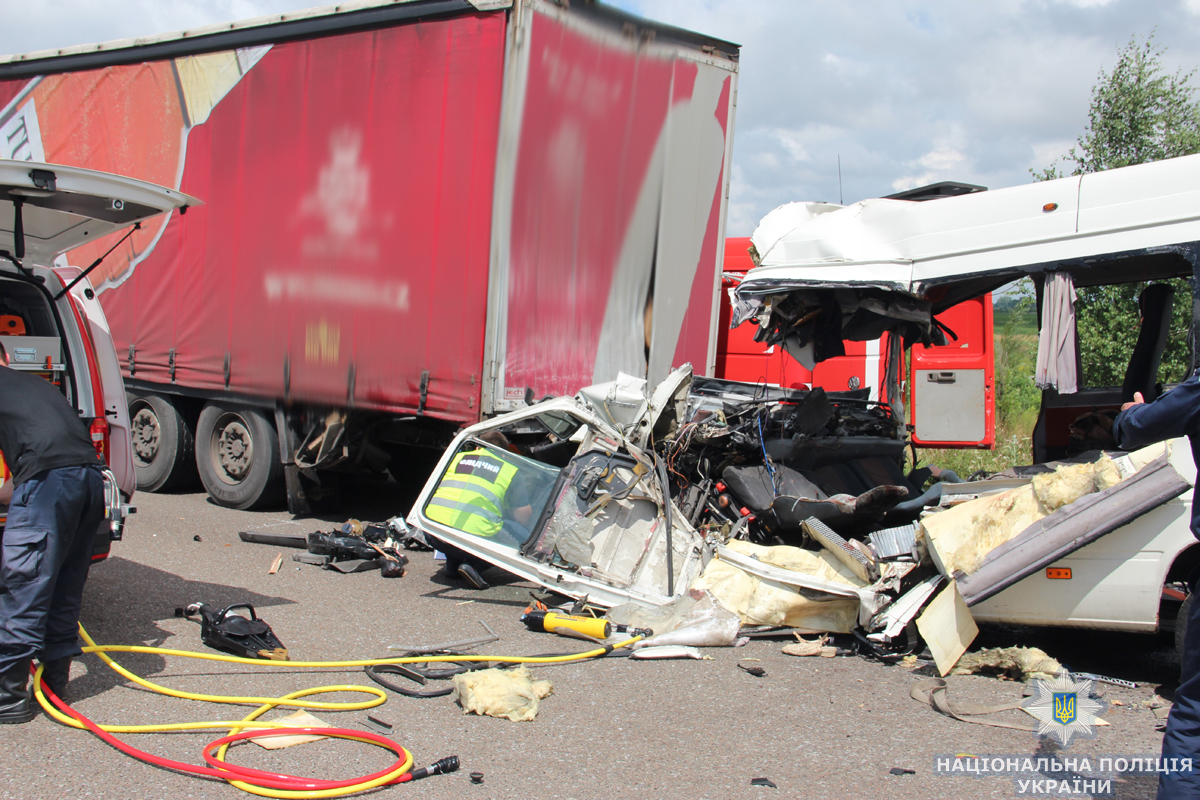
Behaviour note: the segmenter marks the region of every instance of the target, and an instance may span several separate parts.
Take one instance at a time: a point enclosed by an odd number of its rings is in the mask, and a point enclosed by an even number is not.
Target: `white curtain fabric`
[[[1035,379],[1038,389],[1055,388],[1059,394],[1071,394],[1077,392],[1076,328],[1074,306],[1076,294],[1071,275],[1065,272],[1055,272],[1048,276],[1044,287],[1042,322],[1040,330]]]

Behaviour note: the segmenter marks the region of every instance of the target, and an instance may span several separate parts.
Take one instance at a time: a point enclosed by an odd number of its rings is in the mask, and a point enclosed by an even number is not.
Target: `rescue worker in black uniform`
[[[96,534],[104,518],[103,464],[83,421],[58,388],[40,376],[11,369],[7,353],[0,344],[0,449],[12,473],[13,492],[0,547],[0,724],[29,722],[35,715],[28,688],[32,659],[36,656],[44,666],[43,682],[60,697],[68,680],[71,660],[82,652],[77,637],[81,601]]]
[[[1176,690],[1163,741],[1162,758],[1190,758],[1194,765],[1192,770],[1161,775],[1157,795],[1160,800],[1200,797],[1200,602],[1196,602],[1197,571],[1187,580],[1193,599],[1187,624],[1182,658],[1180,684]],[[1133,402],[1125,403],[1113,424],[1112,433],[1118,445],[1127,450],[1138,449],[1159,441],[1184,436],[1188,437],[1194,461],[1200,466],[1200,377],[1194,375],[1150,403],[1145,403],[1141,393],[1135,393]],[[1192,502],[1191,532],[1200,540],[1200,483],[1197,483]]]

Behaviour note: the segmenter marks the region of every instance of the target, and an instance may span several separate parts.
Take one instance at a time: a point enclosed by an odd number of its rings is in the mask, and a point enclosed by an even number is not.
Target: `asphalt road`
[[[462,714],[452,697],[418,699],[395,695],[369,713],[394,724],[393,737],[412,751],[419,766],[456,753],[463,771],[376,792],[415,798],[862,798],[1015,797],[1013,778],[936,774],[935,757],[957,753],[1047,756],[1059,748],[1029,732],[967,724],[944,717],[909,698],[909,685],[930,673],[928,667],[886,666],[860,658],[796,658],[780,653],[785,640],[756,640],[741,648],[710,648],[704,661],[633,661],[622,658],[532,669],[555,685],[533,723]],[[82,622],[99,643],[155,646],[204,652],[197,622],[174,617],[174,608],[200,600],[215,606],[251,602],[298,660],[338,660],[388,657],[388,644],[436,643],[477,636],[484,621],[503,638],[480,653],[523,655],[584,650],[583,642],[525,631],[518,618],[534,586],[516,581],[479,592],[442,577],[430,553],[414,553],[406,577],[388,580],[373,572],[345,575],[290,561],[292,550],[240,542],[238,530],[307,531],[332,528],[332,520],[293,519],[283,512],[240,512],[215,507],[202,494],[138,495],[139,512],[107,562],[92,568]],[[30,724],[1,728],[0,796],[15,798],[232,798],[245,795],[225,782],[176,774],[138,762],[92,736],[40,716]],[[1073,741],[1063,756],[1155,754],[1162,740],[1149,704],[1158,690],[1169,695],[1176,669],[1169,643],[1153,637],[1018,629],[985,629],[976,646],[1037,645],[1073,668],[1137,681],[1139,689],[1103,687],[1107,725],[1093,739]],[[372,683],[359,669],[302,670],[286,666],[259,668],[146,654],[115,654],[127,669],[168,687],[206,694],[274,696],[313,686]],[[105,724],[240,719],[251,707],[210,704],[161,696],[134,685],[88,654],[73,667],[69,698],[80,711]],[[354,742],[326,740],[272,752],[247,744],[231,750],[231,761],[277,771],[340,779],[371,773],[391,763],[384,751]],[[122,734],[133,745],[182,762],[201,763],[201,747],[225,733]],[[989,677],[951,677],[949,690],[956,702],[997,703],[1020,700],[1022,685]],[[347,514],[375,520],[406,511],[411,498],[393,484],[350,499]],[[1113,782],[1118,797],[1153,797],[1155,778],[1129,776]],[[361,728],[368,711],[315,712],[329,724]],[[284,568],[272,576],[267,569],[281,551]],[[750,785],[759,777],[771,779],[777,790]],[[751,676],[737,665],[764,668],[764,677]],[[915,774],[891,775],[893,766],[915,770]],[[483,784],[471,784],[472,771],[483,772]],[[1020,710],[1000,718],[1029,720]]]

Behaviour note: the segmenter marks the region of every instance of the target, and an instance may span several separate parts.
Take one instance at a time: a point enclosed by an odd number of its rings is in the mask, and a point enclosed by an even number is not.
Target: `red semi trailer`
[[[206,205],[142,227],[92,273],[120,353],[128,389],[139,487],[151,490],[183,484],[197,474],[218,504],[247,509],[286,497],[293,512],[305,511],[341,471],[397,467],[413,445],[443,445],[455,428],[548,394],[567,394],[625,371],[656,383],[681,362],[711,371],[738,64],[738,46],[598,6],[527,0],[371,0],[174,34],[0,59],[0,156],[90,167],[177,187]],[[69,253],[69,264],[88,265],[115,243],[105,238]]]

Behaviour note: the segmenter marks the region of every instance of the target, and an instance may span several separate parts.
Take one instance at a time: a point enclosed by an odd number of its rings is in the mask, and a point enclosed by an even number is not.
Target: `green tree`
[[[1166,47],[1156,47],[1152,33],[1143,43],[1134,38],[1118,53],[1118,60],[1111,73],[1101,70],[1092,91],[1088,127],[1062,161],[1074,163],[1070,174],[1075,175],[1133,165],[1200,152],[1200,109],[1193,100],[1194,88],[1188,84],[1196,71],[1166,73],[1160,61]],[[1037,181],[1064,177],[1056,161],[1040,172],[1031,171]]]
[[[1160,59],[1167,49],[1155,46],[1153,33],[1140,43],[1135,35],[1118,53],[1118,59],[1110,74],[1102,69],[1093,88],[1087,128],[1061,162],[1071,173],[1061,171],[1057,160],[1041,171],[1031,171],[1035,180],[1046,180],[1128,166],[1200,152],[1200,108],[1193,98],[1195,88],[1188,84],[1196,71],[1166,73]],[[1084,387],[1120,386],[1139,325],[1137,298],[1146,282],[1121,286],[1079,287],[1076,313]],[[1171,281],[1176,290],[1170,335],[1158,377],[1166,383],[1185,379],[1191,360],[1187,334],[1191,316],[1191,281],[1179,279]]]

